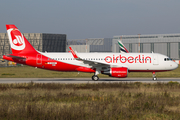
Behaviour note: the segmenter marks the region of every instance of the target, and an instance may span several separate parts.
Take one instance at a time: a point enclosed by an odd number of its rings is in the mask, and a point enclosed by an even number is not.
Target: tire
[[[158,79],[155,77],[154,76],[153,81],[156,81]]]
[[[97,75],[93,75],[92,78],[92,80],[97,81],[99,80],[99,77]]]

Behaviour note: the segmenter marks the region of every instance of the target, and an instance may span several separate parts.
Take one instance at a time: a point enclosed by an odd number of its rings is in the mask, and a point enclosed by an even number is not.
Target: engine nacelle
[[[123,78],[127,77],[128,73],[128,68],[124,67],[120,67],[116,68],[111,68],[107,71],[101,72],[104,74],[108,75],[112,77]]]

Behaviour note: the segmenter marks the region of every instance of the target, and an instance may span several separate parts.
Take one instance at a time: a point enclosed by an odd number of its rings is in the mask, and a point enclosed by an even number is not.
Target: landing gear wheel
[[[92,78],[92,80],[97,81],[99,80],[99,77],[97,75],[93,75]]]
[[[158,79],[155,77],[152,79],[155,81]]]
[[[155,72],[152,72],[153,76],[153,81],[156,81],[157,80]]]

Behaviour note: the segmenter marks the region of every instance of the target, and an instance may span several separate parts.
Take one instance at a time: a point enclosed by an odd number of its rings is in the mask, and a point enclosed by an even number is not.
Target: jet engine
[[[101,73],[104,74],[108,75],[112,77],[123,78],[127,77],[128,73],[128,68],[124,67],[117,67],[115,68],[116,67],[112,68],[108,69],[110,70],[104,71]]]

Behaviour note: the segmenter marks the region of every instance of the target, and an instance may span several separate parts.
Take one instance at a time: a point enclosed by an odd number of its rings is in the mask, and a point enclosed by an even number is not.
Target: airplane
[[[124,45],[119,39],[118,42],[118,43],[120,50],[121,53],[129,53],[129,52]]]
[[[164,55],[156,53],[78,53],[74,51],[74,50],[70,47],[69,46],[70,52],[67,53],[63,52],[59,53],[53,52],[40,52],[34,49],[33,47],[23,35],[15,25],[8,24],[6,26],[10,44],[12,52],[12,54],[3,55],[3,59],[30,66],[36,67],[38,68],[51,70],[69,72],[83,72],[94,73],[93,77],[92,75],[92,80],[97,81],[99,80],[98,74],[103,74],[118,78],[124,78],[128,76],[128,72],[152,72],[153,74],[153,80],[157,80],[155,73],[156,72],[170,71],[176,69],[178,66],[178,64],[174,62],[168,57]]]

